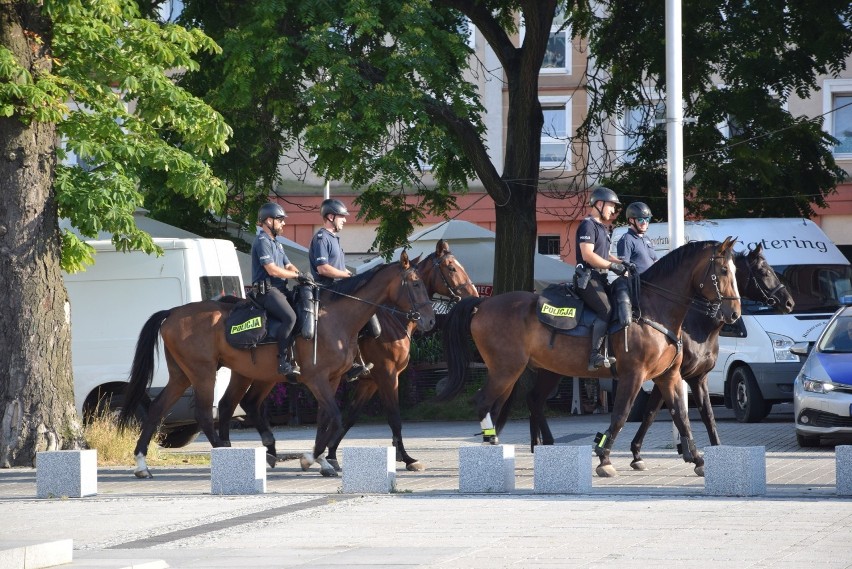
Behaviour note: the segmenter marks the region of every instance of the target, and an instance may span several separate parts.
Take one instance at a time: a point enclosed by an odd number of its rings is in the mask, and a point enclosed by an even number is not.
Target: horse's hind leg
[[[189,379],[173,361],[167,348],[165,354],[169,370],[169,379],[166,386],[154,399],[149,407],[141,432],[134,451],[134,456],[136,461],[135,476],[139,478],[148,478],[152,477],[147,465],[146,458],[151,439],[158,428],[166,412],[172,408],[190,385]]]
[[[659,388],[655,384],[648,398],[642,414],[642,421],[631,443],[631,451],[633,455],[633,460],[631,463],[631,467],[636,470],[643,471],[646,469],[644,462],[640,454],[641,449],[644,438],[648,430],[655,420],[656,416],[662,405],[662,396]]]
[[[233,416],[237,403],[243,396],[251,384],[250,379],[232,370],[228,387],[218,403],[219,417],[219,438],[224,443],[229,443],[230,421]]]
[[[554,445],[554,439],[544,412],[547,398],[557,386],[561,377],[557,374],[546,370],[539,370],[536,380],[527,395],[527,404],[530,415],[531,452],[535,451],[534,447],[538,445]]]

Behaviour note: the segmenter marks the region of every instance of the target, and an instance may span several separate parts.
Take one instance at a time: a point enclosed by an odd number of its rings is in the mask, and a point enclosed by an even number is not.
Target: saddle
[[[590,336],[592,324],[597,317],[594,312],[584,310],[585,304],[577,293],[573,284],[562,283],[549,286],[542,291],[537,300],[537,313],[539,321],[551,330],[552,335],[561,334],[573,336]],[[614,307],[607,333],[611,334],[628,326],[632,319],[632,306],[627,279],[620,277],[611,284],[610,299]]]
[[[251,349],[260,345],[277,343],[277,334],[282,322],[272,316],[259,304],[254,294],[250,293],[248,298],[237,302],[225,322],[225,333],[227,342],[233,347],[240,349]],[[286,293],[286,297],[298,317],[293,330],[306,339],[312,340],[314,336],[316,320],[315,313],[314,291],[317,287],[310,285],[301,285]]]

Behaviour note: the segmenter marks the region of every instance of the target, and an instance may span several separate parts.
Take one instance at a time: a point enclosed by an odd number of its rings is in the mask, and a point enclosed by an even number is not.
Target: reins
[[[366,304],[388,311],[395,315],[399,314],[405,316],[409,322],[418,322],[421,318],[421,314],[418,309],[431,303],[429,302],[416,303],[414,297],[414,293],[408,285],[408,278],[411,274],[416,272],[416,267],[412,266],[405,270],[402,277],[402,285],[407,292],[412,308],[410,311],[403,311],[393,307],[363,299],[350,294],[344,293],[322,285],[316,285],[328,292]]]

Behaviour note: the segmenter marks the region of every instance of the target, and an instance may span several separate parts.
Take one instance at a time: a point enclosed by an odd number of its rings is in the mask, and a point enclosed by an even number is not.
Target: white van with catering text
[[[155,238],[154,242],[163,249],[163,256],[149,255],[140,251],[118,252],[110,240],[87,241],[96,250],[95,263],[82,272],[63,275],[71,306],[72,350],[75,401],[78,412],[85,418],[106,408],[120,407],[124,388],[127,383],[137,340],[144,324],[154,312],[193,302],[229,295],[243,297],[243,285],[234,243],[226,240],[197,238]],[[190,388],[168,414],[161,429],[163,446],[180,447],[192,441],[199,431],[195,418],[193,392]],[[160,341],[155,373],[148,393],[152,399],[164,388],[169,378]],[[214,401],[218,402],[230,380],[230,369],[219,368]]]
[[[819,227],[808,219],[760,218],[754,219],[732,219],[685,222],[685,241],[722,240],[729,236],[739,239],[734,249],[741,253],[762,244],[763,254],[795,301],[793,313],[786,315],[761,303],[742,299],[743,316],[734,324],[724,326],[719,339],[719,357],[708,378],[709,390],[712,398],[733,409],[739,422],[758,422],[768,415],[774,403],[793,401],[793,380],[804,362],[789,350],[794,343],[815,341],[834,312],[852,292],[852,270],[848,261]],[[670,251],[667,223],[651,223],[646,234],[660,256]],[[613,234],[611,251],[615,254],[617,241],[626,231],[627,227],[617,227]]]

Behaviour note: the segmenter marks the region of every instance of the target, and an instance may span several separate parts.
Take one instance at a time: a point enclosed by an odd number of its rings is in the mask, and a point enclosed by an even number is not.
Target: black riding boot
[[[350,382],[354,381],[363,375],[367,375],[373,367],[373,363],[365,363],[359,347],[358,353],[358,357],[346,374],[346,381]]]
[[[291,364],[288,357],[288,348],[279,348],[278,373],[292,379],[296,376],[300,375],[300,369],[298,365]]]
[[[606,357],[601,353],[608,323],[598,318],[594,322],[592,330],[592,349],[589,360],[588,370],[593,371],[602,367],[609,368],[615,363],[615,359]]]

